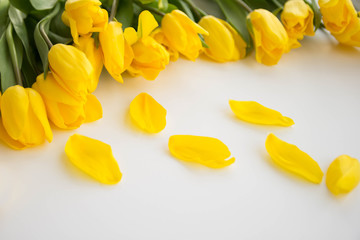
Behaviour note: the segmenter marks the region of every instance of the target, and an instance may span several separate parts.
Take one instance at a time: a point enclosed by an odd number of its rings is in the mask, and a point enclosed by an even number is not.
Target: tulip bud
[[[266,10],[262,9],[258,9],[251,12],[248,16],[250,26],[249,29],[253,38],[256,52],[256,60],[260,63],[267,65],[273,65],[277,64],[283,54],[288,51],[289,38],[283,26],[276,16],[270,12]]]
[[[204,49],[207,56],[216,61],[219,62],[235,61],[245,57],[246,51],[246,44],[244,41],[234,28],[229,24],[227,22],[209,15],[204,17],[199,21],[199,25],[208,31],[209,35],[204,37],[205,43],[210,47]]]
[[[79,44],[78,39],[79,35],[83,36],[93,32],[102,32],[106,28],[108,21],[108,12],[104,9],[100,8],[101,2],[98,0],[67,0],[65,6],[65,10],[62,15],[62,19],[65,24],[71,28],[71,33],[75,44]]]
[[[3,95],[1,102],[1,113],[2,121],[0,135],[3,141],[13,148],[18,149],[40,145],[46,140],[51,143],[53,137],[51,129],[48,121],[44,103],[39,93],[30,88],[24,88],[18,85],[7,88]]]

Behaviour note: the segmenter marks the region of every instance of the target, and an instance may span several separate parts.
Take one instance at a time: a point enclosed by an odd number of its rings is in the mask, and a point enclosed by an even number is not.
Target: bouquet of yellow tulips
[[[41,144],[46,140],[51,143],[53,137],[50,122],[59,129],[76,129],[84,123],[99,120],[102,116],[102,106],[92,93],[96,90],[103,67],[118,82],[123,83],[122,74],[126,71],[132,76],[141,76],[148,80],[155,80],[159,74],[169,63],[181,57],[194,61],[202,54],[215,62],[239,61],[255,51],[256,62],[270,66],[277,64],[283,54],[301,46],[300,41],[306,36],[313,36],[318,29],[326,29],[342,44],[360,47],[360,19],[351,0],[291,0],[213,0],[222,14],[216,17],[208,14],[191,0],[47,0],[0,0],[0,80],[1,85],[0,104],[0,139],[14,149],[23,149]],[[79,135],[73,135],[64,149],[71,161],[80,168],[101,182],[111,184],[121,181],[121,173],[108,145]],[[234,158],[225,161],[231,154],[223,143],[215,139],[181,135],[171,137],[169,144],[170,151],[181,160],[198,162],[209,167],[218,168],[228,166],[234,162]],[[321,182],[323,174],[317,163],[306,154],[294,146],[284,142],[273,135],[269,135],[266,145],[268,151],[278,165],[314,183]],[[135,98],[130,107],[130,114],[138,125],[145,131],[155,133],[165,128],[166,110],[149,95],[143,94]],[[236,115],[243,120],[259,124],[289,126],[295,122],[275,111],[256,104],[232,101],[230,105]],[[335,193],[350,191],[360,180],[360,166],[357,160],[349,157],[340,157],[334,166],[343,162],[354,162],[354,180],[350,185],[331,187]],[[292,165],[284,162],[283,155],[292,155],[295,160],[304,159]],[[80,152],[79,141],[87,144],[84,150],[88,151],[85,155]],[[261,121],[248,113],[258,111],[263,118]],[[104,163],[93,160],[100,154]],[[205,149],[210,150],[205,155],[199,153]],[[94,149],[103,150],[101,154]],[[335,168],[334,175],[339,175]]]

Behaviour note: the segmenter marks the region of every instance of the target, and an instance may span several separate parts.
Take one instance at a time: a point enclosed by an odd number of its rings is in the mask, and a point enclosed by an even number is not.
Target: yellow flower
[[[335,195],[348,193],[352,191],[360,182],[360,164],[358,160],[347,155],[341,155],[332,162],[329,167],[326,176],[326,184],[329,190]]]
[[[255,49],[256,51],[256,60],[260,63],[267,65],[275,65],[280,59],[283,54],[288,51],[288,47],[289,41],[288,36],[283,26],[276,16],[270,12],[266,10],[262,9],[257,9],[249,14],[248,18],[250,25],[250,31],[254,40]]]
[[[161,32],[167,40],[163,42],[169,44],[167,47],[180,53],[190,60],[194,61],[199,55],[202,49],[202,44],[200,38],[198,34],[208,35],[208,32],[200,26],[192,21],[186,14],[178,10],[174,10],[170,13],[166,14],[163,18],[161,22]]]
[[[123,81],[121,74],[129,67],[133,59],[133,52],[129,43],[125,40],[123,32],[121,23],[112,21],[108,25],[105,31],[104,31],[99,34],[99,38],[103,53],[104,57],[104,64],[107,70],[114,79],[122,83]]]
[[[179,57],[179,52],[175,49],[171,47],[170,43],[166,38],[161,28],[157,28],[151,33],[151,37],[152,37],[166,49],[170,56],[170,60],[173,61],[177,61]]]
[[[94,92],[97,87],[100,75],[102,71],[103,65],[103,56],[101,48],[101,46],[96,47],[94,38],[88,37],[80,37],[79,40],[79,44],[74,46],[77,48],[83,52],[84,52],[86,56],[91,63],[94,69],[94,73],[95,77],[92,80],[89,85],[89,90],[90,92]]]
[[[50,68],[53,76],[60,86],[65,89],[75,97],[80,99],[85,100],[92,84],[96,82],[94,73],[94,69],[91,63],[83,52],[73,46],[61,44],[55,44],[50,50],[48,56]]]
[[[313,22],[314,18],[314,14],[313,11],[309,5],[304,2],[304,0],[290,0],[285,3],[284,8],[281,14],[281,20],[284,25],[285,29],[287,32],[290,39],[299,40],[303,39],[304,35],[311,36],[315,35]]]
[[[36,80],[32,87],[39,92],[44,100],[48,115],[49,119],[58,127],[62,129],[74,129],[79,127],[82,123],[87,122],[94,121],[102,117],[102,111],[101,106],[97,99],[93,95],[89,94],[87,95],[85,100],[80,100],[61,87],[55,79],[52,72],[48,72],[46,79],[44,81],[44,75],[42,74],[39,75]]]
[[[1,103],[2,129],[0,132],[1,138],[11,147],[17,149],[21,149],[26,147],[30,147],[41,144],[46,140],[51,143],[53,136],[48,120],[44,103],[39,93],[30,88],[24,88],[17,85],[8,88],[3,94]]]
[[[225,21],[221,19],[216,18],[209,15],[204,17],[199,21],[199,25],[205,29],[209,34],[208,36],[204,36],[205,43],[210,47],[205,49],[205,54],[212,59],[219,62],[235,61],[245,57],[246,51],[246,43],[232,26]]]
[[[181,160],[188,162],[193,162],[198,163],[211,168],[222,168],[230,165],[234,163],[235,159],[234,157],[230,158],[231,157],[231,153],[226,145],[218,139],[209,137],[186,135],[174,135],[169,138],[168,146],[170,151],[173,155]]]
[[[360,47],[360,20],[357,16],[357,13],[355,9],[351,0],[319,0],[320,11],[321,11],[323,17],[323,21],[326,28],[339,42],[347,45]]]
[[[265,143],[266,149],[273,161],[273,163],[285,170],[305,179],[313,183],[317,184],[321,183],[323,177],[323,173],[317,162],[310,157],[309,155],[302,151],[296,146],[285,142],[278,138],[272,133],[268,135]]]
[[[69,139],[66,144],[65,148],[65,152],[71,162],[77,167],[84,172],[98,181],[105,184],[115,184],[119,182],[122,178],[122,174],[116,161],[112,153],[111,146],[102,142],[98,140],[83,136],[78,134],[73,134]]]
[[[93,32],[102,32],[106,28],[108,21],[108,14],[106,10],[100,7],[101,3],[99,0],[67,0],[65,6],[65,10],[62,15],[62,19],[65,24],[71,28],[71,33],[75,44],[78,44],[78,37],[79,35],[83,36]]]
[[[133,99],[130,105],[130,114],[135,123],[142,129],[150,133],[157,133],[161,131],[165,128],[166,124],[166,109],[161,106],[153,97],[146,93],[141,93]]]
[[[291,118],[284,116],[279,112],[275,110],[266,107],[256,102],[252,101],[240,101],[230,100],[229,103],[232,110],[238,118],[244,121],[257,124],[268,125],[287,126],[291,126],[295,123]]]
[[[169,61],[170,56],[166,49],[149,35],[158,25],[158,24],[152,14],[148,11],[143,11],[139,16],[138,26],[138,30],[137,34],[134,29],[130,27],[125,29],[124,35],[126,40],[130,43],[134,54],[134,58],[131,64],[128,69],[128,71],[131,75],[136,76],[141,75],[148,80],[154,80],[162,70],[164,70]]]

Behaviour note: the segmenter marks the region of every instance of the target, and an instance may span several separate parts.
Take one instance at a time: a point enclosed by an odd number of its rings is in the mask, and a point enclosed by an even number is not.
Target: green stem
[[[118,0],[113,0],[111,11],[109,19],[109,21],[112,21],[114,18],[115,17],[118,6]]]
[[[147,10],[153,13],[163,17],[164,15],[165,17],[165,13],[164,13],[157,9],[143,4],[139,1],[138,0],[134,0],[135,5],[136,4],[144,10]]]
[[[14,44],[12,32],[13,30],[13,29],[11,22],[6,30],[6,38],[10,55],[13,68],[17,82],[18,85],[23,86],[23,84],[21,72],[19,64],[18,65],[19,61],[17,54],[16,53],[16,49]]]
[[[45,41],[49,48],[50,49],[53,45],[51,41],[45,31],[44,26],[46,24],[40,24],[39,28],[40,32],[40,33],[42,37]]]
[[[200,19],[205,16],[208,15],[207,13],[195,5],[193,1],[191,0],[182,0],[186,3],[187,3],[194,12],[198,19]]]
[[[284,6],[277,0],[272,0],[273,3],[279,8],[283,9]]]
[[[249,12],[249,13],[253,11],[243,0],[235,0],[235,2],[242,6],[245,10]]]

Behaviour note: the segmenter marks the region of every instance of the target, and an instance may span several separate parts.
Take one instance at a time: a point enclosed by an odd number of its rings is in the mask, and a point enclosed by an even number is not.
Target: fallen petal
[[[359,184],[360,180],[360,164],[358,160],[347,155],[341,155],[332,162],[329,167],[326,174],[326,184],[328,188],[332,193],[336,195],[341,194],[345,194],[350,192]]]
[[[176,157],[184,161],[191,162],[196,162],[211,168],[222,168],[230,165],[235,162],[235,157],[228,159],[231,155],[231,153],[226,145],[218,139],[209,137],[186,135],[174,135],[169,138],[168,146],[171,153]]]
[[[161,131],[165,128],[166,124],[166,109],[161,106],[153,97],[146,93],[141,93],[133,99],[130,105],[130,114],[135,123],[142,129],[150,133],[157,133]]]
[[[71,162],[77,167],[84,172],[100,182],[106,184],[116,184],[121,180],[122,174],[116,161],[112,153],[111,146],[102,142],[101,141],[77,134],[73,134],[69,139],[66,144],[65,148],[65,152]]]
[[[254,101],[240,101],[230,100],[229,103],[232,110],[238,118],[244,121],[257,124],[268,125],[286,126],[290,126],[294,124],[294,122],[291,118],[283,116],[280,112],[266,107]]]
[[[317,183],[318,184],[322,182],[323,173],[317,162],[310,157],[309,155],[302,151],[296,146],[285,142],[278,138],[272,133],[268,135],[265,143],[266,149],[275,164],[285,170],[301,177],[313,183]]]

